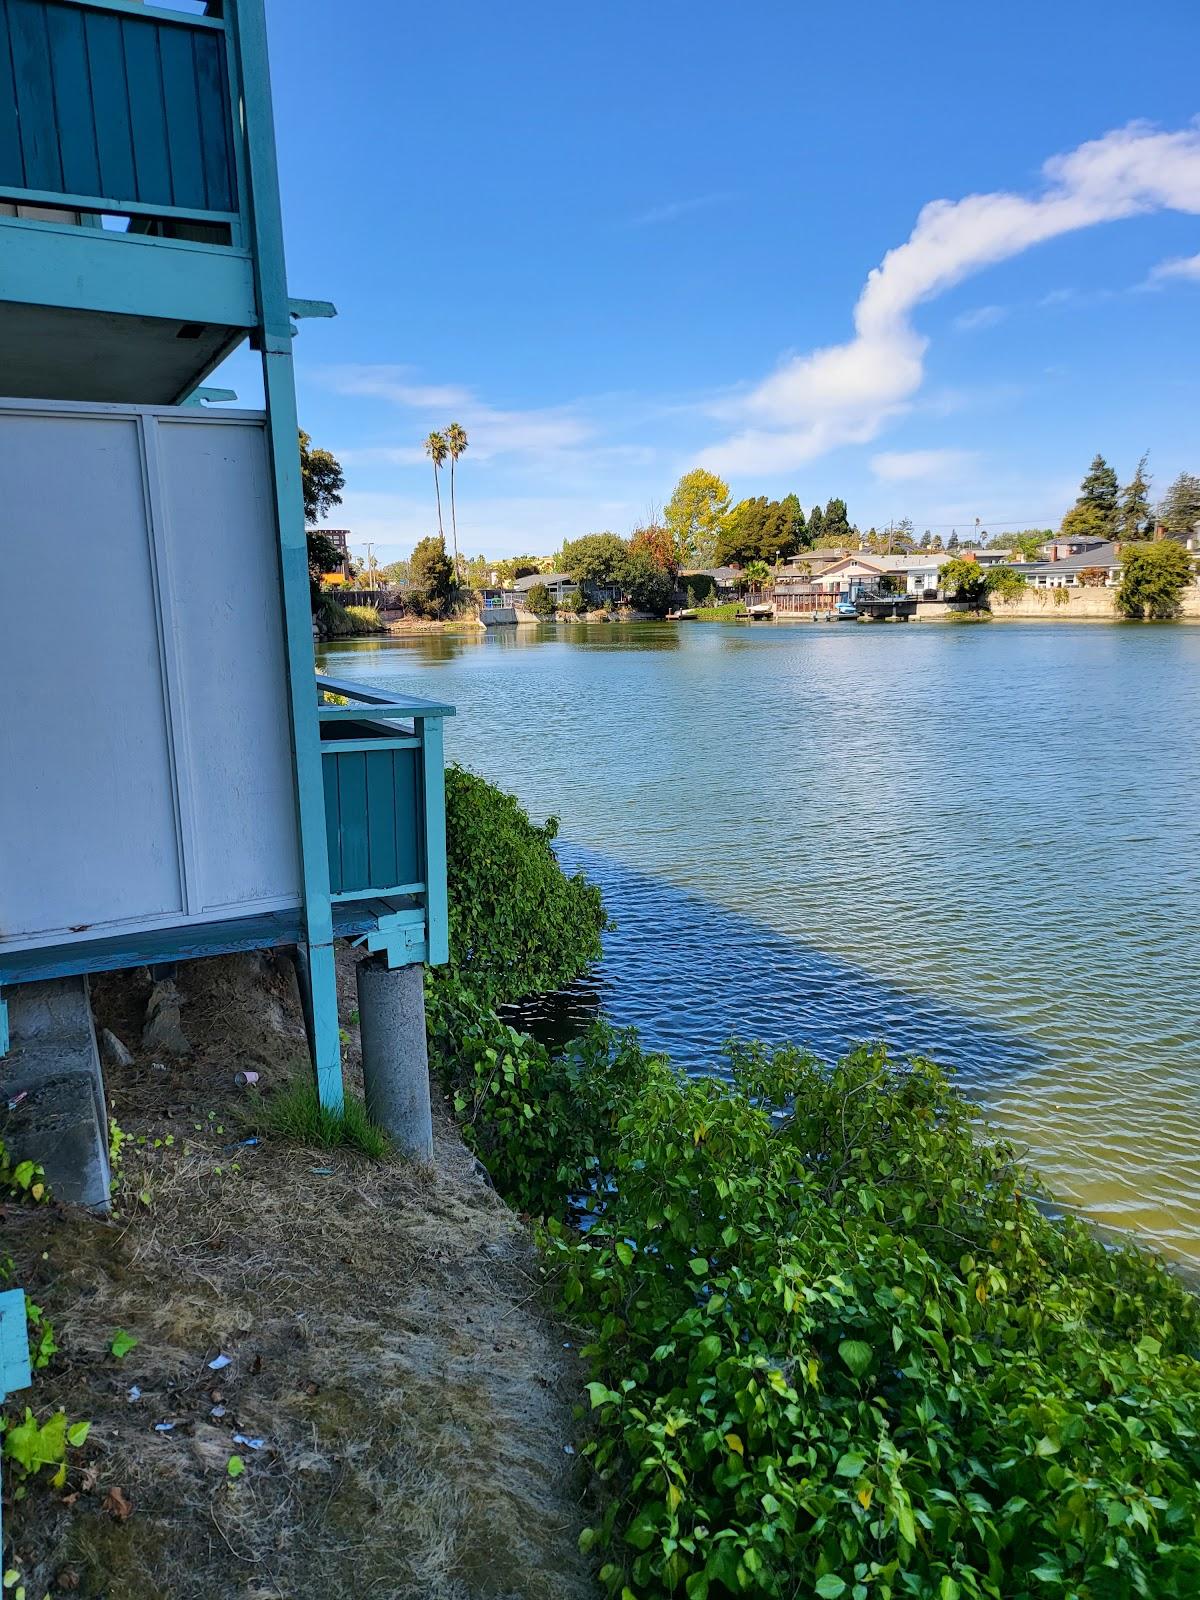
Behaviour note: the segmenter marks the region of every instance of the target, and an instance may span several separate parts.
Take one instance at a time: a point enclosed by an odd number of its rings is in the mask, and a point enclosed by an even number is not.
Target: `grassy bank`
[[[330,639],[385,634],[388,629],[375,605],[355,605],[345,606],[328,595],[322,595],[316,607],[315,618],[322,636]]]
[[[741,602],[731,602],[721,605],[695,608],[695,620],[709,622],[723,622],[737,620],[743,609]]]

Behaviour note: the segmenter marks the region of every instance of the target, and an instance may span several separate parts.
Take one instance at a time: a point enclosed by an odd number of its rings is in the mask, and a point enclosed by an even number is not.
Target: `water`
[[[1029,1152],[1056,1193],[1108,1225],[1136,1229],[1174,1256],[1200,1262],[1199,866],[1194,839],[1200,768],[1200,628],[1062,624],[856,626],[643,625],[479,631],[347,642],[322,651],[323,670],[453,702],[459,715],[447,725],[448,754],[515,792],[535,816],[560,815],[563,857],[599,880],[616,923],[600,970],[560,1006],[568,1015],[595,1002],[692,1069],[712,1067],[729,1032],[808,1044],[827,1056],[865,1036],[933,1054]]]

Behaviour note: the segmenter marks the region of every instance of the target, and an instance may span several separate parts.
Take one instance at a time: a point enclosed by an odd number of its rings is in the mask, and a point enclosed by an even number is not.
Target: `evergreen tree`
[[[957,551],[960,546],[960,541],[956,529],[954,529],[949,540],[946,545],[946,551]]]
[[[1112,538],[1118,529],[1118,500],[1119,488],[1116,473],[1101,454],[1096,454],[1082,482],[1075,506],[1064,520],[1062,528],[1063,533],[1085,534]]]
[[[789,554],[810,544],[804,513],[799,498],[794,492],[785,497],[781,504],[786,514],[785,527],[788,538]]]
[[[822,518],[822,534],[827,538],[832,537],[842,539],[848,544],[852,542],[852,532],[848,517],[846,503],[842,498],[831,498],[827,503]]]
[[[1184,472],[1171,484],[1163,503],[1161,513],[1162,522],[1168,534],[1183,535],[1193,532],[1200,521],[1200,478]]]
[[[814,505],[808,519],[806,531],[809,545],[811,546],[824,534],[823,517],[820,505]]]
[[[1142,536],[1151,522],[1152,513],[1149,495],[1150,479],[1146,471],[1148,452],[1144,452],[1139,461],[1133,479],[1123,488],[1117,515],[1117,531],[1124,540],[1135,540]]]

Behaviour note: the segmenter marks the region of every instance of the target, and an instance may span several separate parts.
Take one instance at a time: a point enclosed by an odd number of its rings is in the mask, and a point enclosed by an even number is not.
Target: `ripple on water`
[[[351,644],[324,652],[328,671],[455,702],[448,751],[515,792],[535,815],[560,814],[566,858],[598,876],[617,924],[598,974],[564,1004],[583,1006],[589,994],[694,1070],[709,1070],[728,1032],[802,1042],[829,1057],[857,1038],[879,1036],[947,1063],[1033,1156],[1057,1192],[1106,1222],[1139,1229],[1171,1251],[1200,1261],[1200,1000],[1193,974],[1200,933],[1200,865],[1190,844],[1200,767],[1200,628],[1091,627],[1054,623],[972,629],[703,626],[520,630]]]

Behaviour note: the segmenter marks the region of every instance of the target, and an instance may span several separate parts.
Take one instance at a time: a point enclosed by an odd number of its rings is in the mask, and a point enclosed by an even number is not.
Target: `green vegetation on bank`
[[[543,973],[563,982],[596,947],[604,913],[578,878],[550,887],[550,839],[507,797],[459,774],[449,845],[454,881],[480,890],[454,932],[451,968],[429,978],[432,1058],[471,1142],[509,1202],[542,1218],[547,1279],[589,1369],[586,1451],[597,1511],[585,1539],[608,1593],[626,1600],[811,1597],[852,1600],[1182,1599],[1200,1592],[1200,1304],[1160,1265],[1132,1246],[1110,1249],[1082,1224],[1049,1218],[1011,1148],[991,1136],[936,1066],[864,1045],[832,1068],[797,1050],[730,1045],[726,1078],[690,1079],[642,1049],[635,1034],[600,1026],[557,1055],[501,1021],[489,1007]],[[520,930],[519,957],[496,959],[512,927]]]
[[[1124,553],[1121,582],[1115,597],[1116,608],[1128,618],[1166,620],[1178,615],[1184,590],[1197,579],[1194,559],[1182,545],[1172,539],[1128,546]]]
[[[723,622],[736,620],[743,610],[742,602],[731,602],[718,605],[699,607],[695,608],[695,616],[697,621],[712,622]]]

